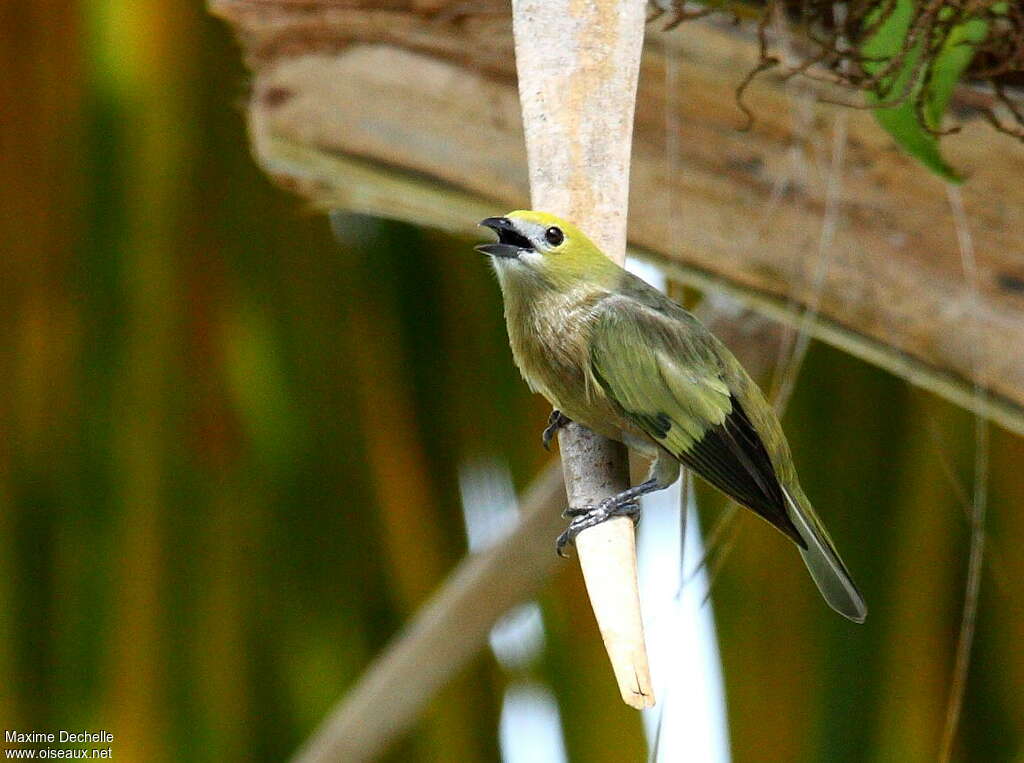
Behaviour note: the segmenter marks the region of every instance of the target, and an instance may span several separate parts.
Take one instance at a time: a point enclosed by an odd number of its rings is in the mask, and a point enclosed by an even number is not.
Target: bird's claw
[[[571,507],[566,509],[561,513],[564,518],[571,518],[584,516],[599,509],[599,506],[590,505],[590,506],[577,507],[575,508]]]
[[[588,506],[569,508],[563,512],[563,516],[572,518],[566,530],[557,537],[556,544],[556,550],[559,556],[568,558],[565,549],[569,544],[575,544],[575,539],[582,531],[596,526],[616,517],[623,516],[631,517],[635,525],[639,520],[641,511],[639,503],[633,499],[617,503],[614,497],[605,500],[596,506]]]
[[[555,408],[550,414],[547,425],[542,434],[542,442],[545,450],[550,450],[551,443],[557,431],[572,421]]]

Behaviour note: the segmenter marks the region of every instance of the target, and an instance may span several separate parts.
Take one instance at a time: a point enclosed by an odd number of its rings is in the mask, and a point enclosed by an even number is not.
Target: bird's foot
[[[542,442],[545,450],[550,450],[551,441],[559,430],[571,422],[571,420],[555,408],[550,414],[547,425],[542,434]]]
[[[639,520],[641,511],[639,503],[635,499],[629,498],[622,500],[617,495],[603,501],[596,506],[587,506],[567,509],[562,515],[572,519],[565,531],[556,539],[556,550],[559,556],[566,558],[565,547],[570,544],[574,544],[576,538],[582,531],[596,526],[616,517],[623,516],[631,517],[635,525]]]

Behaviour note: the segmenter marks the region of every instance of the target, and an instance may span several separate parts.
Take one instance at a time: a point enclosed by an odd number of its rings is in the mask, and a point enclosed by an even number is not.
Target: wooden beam
[[[750,89],[748,102],[759,121],[744,133],[733,90],[756,60],[756,44],[750,37],[714,23],[694,22],[670,34],[650,34],[640,76],[629,223],[630,245],[685,281],[734,293],[775,317],[797,323],[803,307],[818,304],[815,335],[969,408],[977,409],[1012,431],[1024,433],[1024,225],[1024,153],[1019,144],[975,120],[944,142],[948,158],[971,177],[963,191],[977,255],[981,297],[973,302],[963,277],[957,240],[943,184],[897,151],[866,111],[845,111],[847,136],[828,268],[816,289],[832,133],[837,110],[767,74]],[[290,2],[286,0],[212,0],[211,7],[236,29],[255,75],[249,114],[255,157],[272,175],[320,205],[350,208],[470,234],[478,217],[525,205],[529,199],[523,138],[514,76],[511,22],[505,2],[455,3],[426,14],[410,2]],[[674,64],[678,99],[666,92],[666,66]],[[669,162],[665,142],[683,147]]]

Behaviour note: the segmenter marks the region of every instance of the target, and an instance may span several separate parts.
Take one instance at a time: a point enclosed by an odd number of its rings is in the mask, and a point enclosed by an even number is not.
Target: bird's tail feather
[[[824,528],[805,500],[794,499],[789,490],[784,490],[790,509],[791,519],[806,543],[806,548],[800,548],[800,553],[811,576],[825,600],[836,611],[854,622],[863,623],[867,614],[867,606]]]

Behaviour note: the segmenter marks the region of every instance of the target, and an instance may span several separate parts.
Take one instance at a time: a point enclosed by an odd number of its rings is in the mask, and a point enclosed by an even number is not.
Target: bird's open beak
[[[506,217],[491,217],[480,221],[479,226],[491,228],[498,235],[499,241],[495,243],[482,244],[474,247],[476,251],[490,256],[508,258],[517,258],[521,251],[534,249],[530,241],[516,230],[513,222]]]

